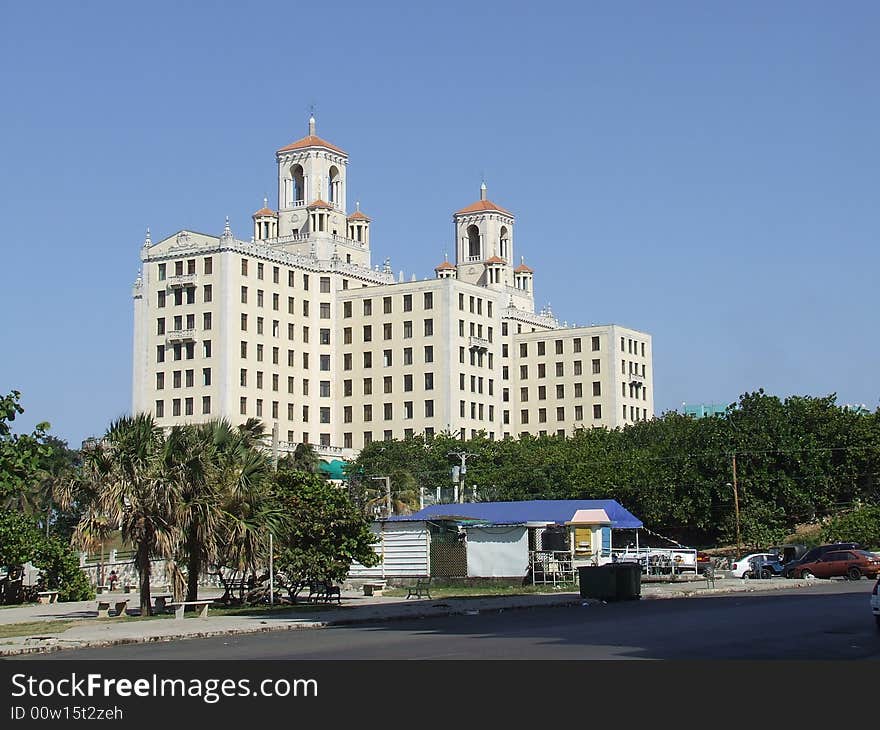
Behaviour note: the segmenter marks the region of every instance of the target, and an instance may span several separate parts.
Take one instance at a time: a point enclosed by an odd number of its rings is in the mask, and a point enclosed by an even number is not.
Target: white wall
[[[525,576],[528,568],[528,539],[527,528],[520,526],[508,526],[506,527],[472,527],[467,529],[467,567],[468,577],[502,577]]]

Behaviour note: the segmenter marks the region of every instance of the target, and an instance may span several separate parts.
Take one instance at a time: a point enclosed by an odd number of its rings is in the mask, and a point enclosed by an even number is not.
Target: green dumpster
[[[640,598],[641,582],[641,566],[637,563],[610,563],[602,566],[587,566],[578,568],[580,593],[581,597],[598,599],[607,601],[626,600],[635,600]]]
[[[578,568],[580,597],[585,598],[592,598],[602,600],[616,600],[618,590],[617,583],[617,577],[612,564],[601,566],[584,566]]]
[[[629,563],[625,562],[612,564],[616,578],[617,600],[636,600],[640,598],[642,568],[639,563]]]

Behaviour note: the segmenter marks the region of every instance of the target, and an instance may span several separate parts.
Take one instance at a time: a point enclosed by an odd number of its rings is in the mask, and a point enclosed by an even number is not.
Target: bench
[[[183,619],[186,606],[201,607],[199,614],[199,618],[207,618],[209,606],[214,603],[213,599],[204,599],[206,600],[189,601],[173,602],[165,604],[167,608],[173,608],[175,612],[175,619]]]
[[[135,592],[137,589],[137,585],[133,584],[128,584],[128,583],[124,585],[124,593],[130,594],[131,593]]]
[[[159,594],[153,595],[154,603],[154,611],[160,613],[164,613],[167,605],[173,597],[172,593],[161,593]]]
[[[99,618],[110,618],[109,610],[111,605],[111,600],[99,600],[97,603],[97,613]],[[129,599],[125,599],[123,600],[117,600],[112,602],[114,606],[115,610],[114,616],[118,617],[125,616]]]
[[[418,579],[415,585],[408,587],[407,599],[414,597],[417,598],[421,598],[425,596],[430,599],[431,598],[430,591],[430,578],[425,579]]]
[[[58,591],[43,591],[37,593],[37,597],[38,603],[43,604],[49,604],[57,602],[58,595]]]
[[[97,584],[96,589],[97,594],[102,594],[107,593],[111,590],[109,585],[98,585]]]
[[[380,581],[376,582],[363,583],[363,592],[364,596],[381,596],[386,586],[385,581]]]
[[[327,603],[332,602],[334,595],[340,605],[341,603],[341,595],[340,588],[326,581],[315,582],[310,584],[309,589],[308,602],[318,603],[319,601],[323,601]]]

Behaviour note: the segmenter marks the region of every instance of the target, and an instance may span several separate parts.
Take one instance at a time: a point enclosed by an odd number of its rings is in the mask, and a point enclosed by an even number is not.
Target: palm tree
[[[293,452],[286,455],[280,460],[282,466],[291,469],[303,471],[314,474],[318,474],[321,461],[312,445],[305,443],[299,443],[295,448]]]
[[[155,557],[170,558],[179,539],[174,517],[175,508],[179,502],[179,481],[170,477],[161,458],[166,451],[164,435],[149,413],[119,418],[111,424],[104,439],[84,454],[84,475],[88,482],[79,493],[89,506],[75,530],[74,541],[85,548],[112,527],[121,529],[123,539],[136,547],[136,563],[139,575],[140,610],[142,616],[151,615],[150,581],[151,577],[151,560]]]

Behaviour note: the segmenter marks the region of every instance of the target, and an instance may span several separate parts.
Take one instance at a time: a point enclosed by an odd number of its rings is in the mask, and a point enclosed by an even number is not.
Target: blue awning
[[[491,524],[524,524],[530,522],[543,522],[564,525],[580,509],[603,509],[608,515],[613,529],[635,529],[643,527],[643,523],[615,500],[533,500],[516,502],[487,502],[440,504],[432,505],[412,514],[389,517],[388,521],[463,520],[479,520]]]

